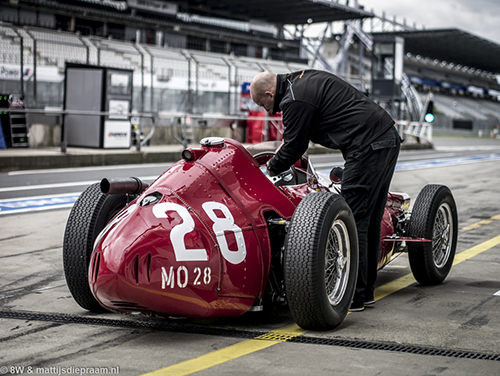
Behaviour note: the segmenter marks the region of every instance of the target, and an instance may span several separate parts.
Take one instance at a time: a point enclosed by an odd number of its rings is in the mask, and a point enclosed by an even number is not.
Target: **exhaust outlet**
[[[101,180],[100,186],[102,193],[109,194],[139,194],[146,190],[149,185],[143,182],[139,179],[135,177],[129,177],[131,178],[111,179],[105,178]]]

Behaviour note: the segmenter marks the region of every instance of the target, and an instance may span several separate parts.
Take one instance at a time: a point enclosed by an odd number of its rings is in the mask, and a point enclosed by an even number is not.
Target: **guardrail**
[[[138,125],[135,129],[136,133],[136,150],[140,151],[142,147],[149,141],[154,134],[157,127],[170,127],[174,139],[180,143],[186,148],[188,144],[187,130],[188,126],[186,121],[178,121],[189,118],[195,120],[213,120],[246,121],[250,120],[265,121],[265,127],[274,126],[282,137],[282,129],[279,124],[281,123],[281,117],[271,117],[267,114],[263,117],[239,115],[203,114],[196,114],[184,112],[173,112],[163,111],[161,112],[138,112],[120,113],[120,116],[126,117],[131,121],[131,125]],[[49,116],[58,115],[62,116],[62,129],[61,152],[66,154],[67,144],[67,135],[64,131],[64,123],[66,115],[103,116],[117,116],[115,112],[96,111],[66,110],[58,108],[34,109],[23,109],[7,108],[1,110],[8,113],[36,114],[49,115]],[[139,139],[142,132],[142,118],[150,119],[152,123],[152,128],[148,135],[142,140]],[[179,123],[182,127],[182,138],[175,135],[174,126]],[[159,124],[159,119],[170,119],[169,124],[165,125]]]
[[[265,121],[265,127],[274,126],[277,130],[279,135],[282,136],[281,117],[271,117],[266,113],[264,117],[260,117],[240,115],[202,114],[197,114],[182,112],[173,112],[164,111],[160,112],[136,112],[119,114],[131,120],[131,124],[137,125],[136,130],[136,148],[138,152],[149,141],[154,134],[157,127],[170,127],[173,138],[187,148],[188,144],[187,130],[188,126],[186,121],[179,121],[179,119],[208,120],[246,121],[250,120]],[[408,136],[412,137],[417,144],[432,143],[432,124],[425,122],[395,121],[399,132],[404,139]],[[64,119],[66,115],[105,116],[113,116],[117,114],[113,112],[91,111],[53,109],[2,109],[2,111],[13,113],[55,115],[62,115],[64,125]],[[142,118],[150,119],[152,123],[152,128],[148,135],[141,141],[140,136],[142,133]],[[67,140],[63,125],[62,130],[61,152],[65,154],[67,147]],[[175,135],[174,126],[179,123],[182,125],[182,138]],[[162,119],[171,119],[167,125],[162,125],[157,121]]]
[[[413,137],[416,143],[427,143],[432,144],[432,124],[425,122],[396,121],[396,123],[398,126],[400,135],[404,138],[407,136]]]

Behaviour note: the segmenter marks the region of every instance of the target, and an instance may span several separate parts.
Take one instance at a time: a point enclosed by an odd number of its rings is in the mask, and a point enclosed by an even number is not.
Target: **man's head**
[[[250,86],[250,92],[252,99],[258,106],[263,107],[267,111],[272,111],[274,104],[274,100],[276,92],[276,85],[277,79],[276,74],[268,72],[263,72],[256,75],[253,79]]]

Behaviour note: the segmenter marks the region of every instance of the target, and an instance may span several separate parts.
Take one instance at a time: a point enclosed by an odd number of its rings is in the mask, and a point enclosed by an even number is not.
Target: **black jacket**
[[[269,167],[274,174],[283,171],[298,160],[307,149],[309,141],[334,149],[339,149],[345,157],[348,153],[367,146],[395,124],[387,112],[359,91],[338,77],[325,71],[305,70],[277,76],[277,83],[273,113],[282,111],[283,121],[285,127],[284,136],[284,143],[276,155],[269,163]]]

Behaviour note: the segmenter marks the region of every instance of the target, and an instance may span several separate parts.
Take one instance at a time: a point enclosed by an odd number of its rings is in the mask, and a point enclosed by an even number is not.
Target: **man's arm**
[[[313,125],[317,120],[317,108],[308,103],[297,101],[292,101],[287,103],[283,107],[283,121],[285,128],[283,137],[284,143],[273,158],[268,162],[268,168],[274,175],[286,170],[300,158],[307,150],[310,138],[310,132]]]

